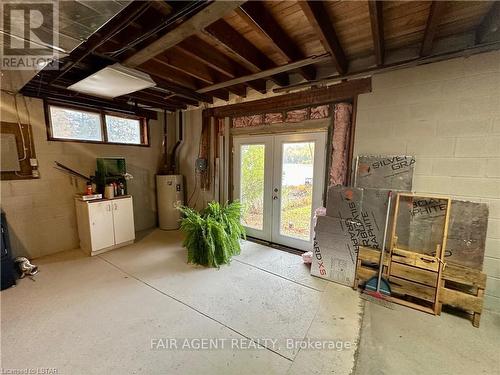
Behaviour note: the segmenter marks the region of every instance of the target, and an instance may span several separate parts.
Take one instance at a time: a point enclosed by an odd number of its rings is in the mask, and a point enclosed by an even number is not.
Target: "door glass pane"
[[[302,142],[300,143],[283,143],[283,150],[281,188],[280,229],[280,234],[291,237],[308,241],[310,240],[310,230],[312,207],[314,156],[314,142]]]
[[[265,156],[265,145],[261,144],[241,145],[241,164],[240,169],[241,173],[240,180],[240,199],[243,206],[242,219],[242,224],[247,227],[263,231],[264,190],[264,178]]]

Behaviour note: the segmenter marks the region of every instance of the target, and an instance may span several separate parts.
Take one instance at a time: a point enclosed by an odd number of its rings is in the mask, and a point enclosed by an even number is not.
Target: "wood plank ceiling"
[[[249,88],[265,94],[269,81],[282,87],[290,84],[290,74],[295,80],[312,81],[321,77],[320,71],[333,71],[340,76],[352,73],[357,61],[366,61],[362,68],[385,67],[388,55],[406,49],[415,49],[418,57],[432,56],[438,52],[434,46],[448,37],[474,34],[476,45],[500,41],[498,18],[500,4],[493,1],[303,1],[276,1],[224,2],[224,8],[219,2],[155,1],[148,2],[134,1],[63,60],[59,70],[44,69],[23,88],[22,93],[30,96],[59,98],[71,96],[90,103],[97,100],[86,95],[76,94],[64,88],[116,61],[151,74],[158,86],[109,101],[108,105],[138,105],[169,110],[185,109],[189,105],[213,102],[214,98],[228,100],[231,95],[245,97]],[[305,58],[320,57],[305,64],[300,64]],[[235,84],[220,84],[244,77]],[[257,79],[251,74],[263,72]],[[298,66],[287,66],[299,62]]]

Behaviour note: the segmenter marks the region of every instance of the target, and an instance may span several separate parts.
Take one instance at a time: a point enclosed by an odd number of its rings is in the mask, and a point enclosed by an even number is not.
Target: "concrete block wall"
[[[404,154],[415,155],[417,159],[413,189],[418,192],[446,194],[455,197],[489,204],[489,218],[484,266],[484,272],[488,274],[485,302],[486,308],[500,311],[500,51],[488,53],[395,71],[373,76],[373,93],[361,95],[358,102],[355,142],[355,154]]]
[[[55,160],[86,175],[94,174],[96,166],[96,157],[121,156],[126,158],[127,169],[135,178],[129,182],[129,191],[134,197],[134,217],[136,230],[143,230],[156,226],[156,203],[155,176],[161,155],[162,129],[162,117],[157,121],[150,121],[151,147],[142,147],[90,144],[71,142],[47,142],[43,104],[42,100],[26,98],[26,108],[22,96],[18,95],[17,100],[21,123],[31,123],[41,179],[1,181],[0,204],[7,214],[12,245],[15,255],[25,255],[33,258],[65,250],[78,248],[79,244],[73,195],[85,190],[85,182],[79,179],[75,179],[53,168]],[[1,121],[17,122],[13,96],[1,92]]]

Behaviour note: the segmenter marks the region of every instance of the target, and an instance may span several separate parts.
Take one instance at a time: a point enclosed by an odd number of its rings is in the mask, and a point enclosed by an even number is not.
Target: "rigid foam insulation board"
[[[363,189],[342,186],[338,185],[339,186],[333,186],[328,189],[326,212],[326,216],[341,218],[354,218],[355,220],[359,219],[359,214],[360,216],[363,197]]]
[[[315,230],[314,253],[311,268],[311,274],[319,277],[352,287],[354,283],[357,255],[359,250],[358,237],[359,223],[352,220],[326,216],[318,216]]]
[[[355,179],[355,186],[361,188],[373,188],[390,189],[406,191],[412,191],[412,185],[415,160],[414,156],[376,156],[364,155],[358,157],[357,167]]]
[[[383,238],[386,213],[389,189],[355,188],[340,186],[329,187],[326,212],[327,216],[354,220],[359,222],[358,232],[360,245],[380,249]],[[402,191],[393,191],[390,219],[388,227],[388,238],[385,244],[389,244],[396,193]]]
[[[447,243],[444,261],[480,270],[482,270],[484,258],[489,211],[487,203],[479,203],[467,201],[453,200],[452,199]]]
[[[359,242],[361,246],[369,247],[377,249],[381,249],[381,245],[383,240],[387,210],[389,189],[379,189],[365,188],[363,191],[363,199],[360,219],[363,228],[359,236]],[[392,227],[395,208],[396,194],[401,191],[392,190],[391,206],[390,211],[387,229],[386,244],[386,248],[389,248]]]
[[[397,221],[396,236],[398,237],[396,245],[400,248],[419,253],[435,256],[436,252],[436,245],[441,244],[443,235],[447,205],[447,201],[441,199],[421,197],[409,197],[405,196],[400,198],[399,209],[396,215]]]

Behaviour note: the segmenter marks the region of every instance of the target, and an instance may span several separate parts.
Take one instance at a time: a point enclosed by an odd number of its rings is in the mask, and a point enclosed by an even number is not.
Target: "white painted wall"
[[[488,203],[490,211],[484,267],[488,277],[486,291],[486,308],[500,310],[500,51],[441,62],[373,76],[372,93],[361,95],[358,103],[355,146],[355,154],[409,154],[417,157],[414,190],[418,192],[447,194],[453,197]]]
[[[28,113],[26,109],[22,97],[18,94],[18,106],[22,123],[28,123],[27,112],[32,126],[35,146],[41,178],[36,180],[20,181],[1,181],[1,205],[8,217],[12,246],[17,255],[25,255],[35,257],[79,247],[73,195],[85,189],[85,182],[79,179],[76,185],[75,180],[53,168],[54,161],[58,161],[86,175],[94,174],[96,166],[96,157],[113,156],[122,156],[126,158],[127,169],[135,177],[129,184],[129,192],[134,196],[134,214],[136,230],[142,230],[156,226],[155,174],[160,160],[163,127],[161,113],[157,121],[150,121],[151,147],[120,146],[47,141],[42,100],[26,98]],[[1,121],[17,122],[13,96],[1,92]]]

